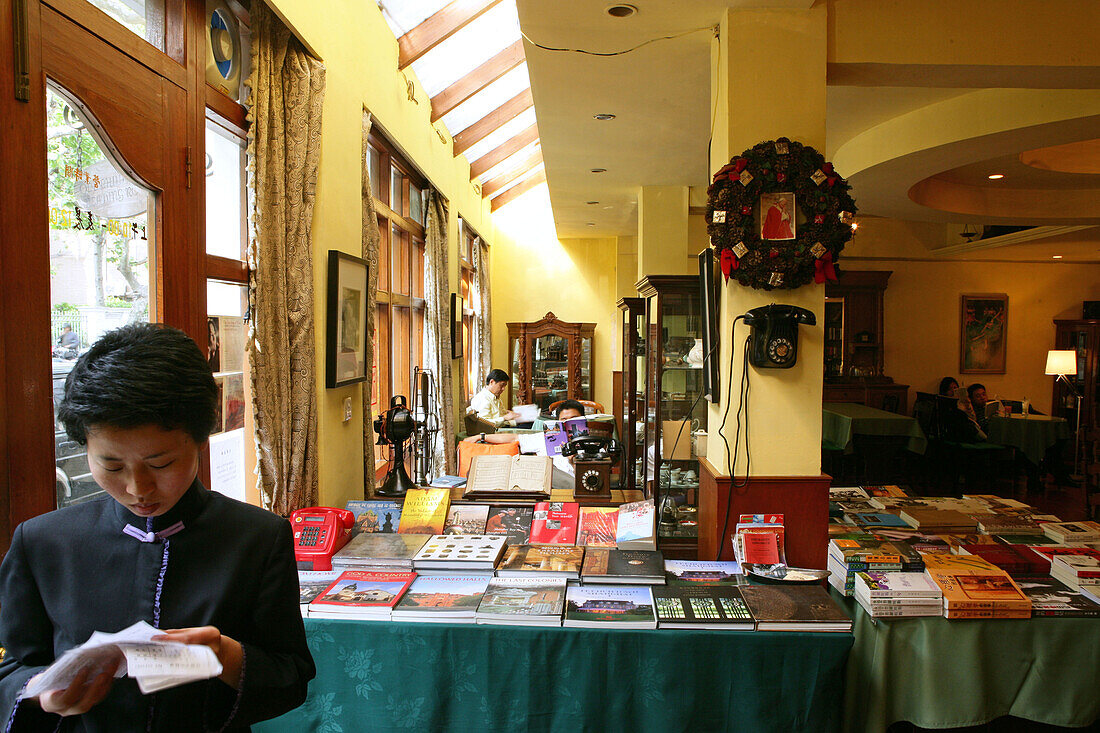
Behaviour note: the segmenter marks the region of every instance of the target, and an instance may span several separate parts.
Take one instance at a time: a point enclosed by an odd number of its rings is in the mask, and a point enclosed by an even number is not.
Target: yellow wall
[[[317,3],[307,0],[275,0],[271,3],[292,29],[320,56],[326,67],[326,88],[322,126],[322,147],[313,230],[315,258],[314,280],[317,341],[317,370],[323,376],[324,304],[327,252],[330,248],[358,254],[361,248],[360,181],[361,115],[365,105],[384,132],[450,201],[450,290],[455,291],[458,280],[458,216],[464,217],[491,245],[506,244],[489,219],[489,205],[476,195],[469,181],[469,166],[464,157],[453,158],[449,135],[441,142],[430,122],[430,102],[418,82],[414,101],[408,100],[404,78],[397,71],[397,45],[375,2],[340,2],[336,12],[319,12]],[[361,386],[325,390],[322,379],[318,386],[320,503],[341,506],[349,499],[362,497],[363,475],[360,459],[362,438]],[[342,422],[342,401],[350,395],[356,408],[352,421]],[[407,77],[416,80],[410,69]],[[459,378],[454,383],[457,395]]]
[[[893,270],[884,298],[885,372],[897,382],[910,385],[910,406],[916,390],[934,392],[941,376],[954,376],[963,384],[982,382],[991,395],[1012,399],[1028,397],[1037,409],[1050,413],[1053,379],[1043,374],[1047,350],[1054,348],[1054,318],[1081,318],[1081,301],[1100,299],[1100,265],[1047,262],[989,262],[932,258],[926,248],[943,245],[944,225],[869,218],[861,223],[859,235],[845,248],[841,265],[848,270]],[[1008,295],[1006,374],[959,374],[960,336],[960,295],[964,293],[1004,293]]]

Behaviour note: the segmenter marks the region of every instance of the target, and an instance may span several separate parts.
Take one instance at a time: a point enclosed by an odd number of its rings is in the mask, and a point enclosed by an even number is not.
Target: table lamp
[[[1046,363],[1045,375],[1056,376],[1065,382],[1072,395],[1077,400],[1074,463],[1074,475],[1078,474],[1078,466],[1080,431],[1081,404],[1082,396],[1066,375],[1077,375],[1077,351],[1072,350],[1049,350]]]

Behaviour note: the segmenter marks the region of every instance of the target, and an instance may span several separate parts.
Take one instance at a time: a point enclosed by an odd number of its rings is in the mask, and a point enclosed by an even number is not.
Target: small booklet
[[[48,691],[66,688],[80,671],[88,667],[97,668],[106,666],[121,654],[122,660],[115,674],[116,677],[129,676],[135,679],[142,693],[147,694],[199,680],[208,679],[221,674],[222,666],[213,651],[207,646],[165,641],[151,641],[152,637],[165,633],[142,620],[125,629],[112,634],[95,631],[84,644],[64,652],[44,671],[30,681],[23,693],[23,697],[32,698]]]
[[[518,414],[517,422],[534,422],[539,417],[539,405],[531,404],[513,406],[512,410]]]
[[[547,456],[508,455],[483,455],[474,457],[464,493],[464,498],[491,498],[495,497],[540,498],[548,496],[551,484],[552,470],[552,460]]]

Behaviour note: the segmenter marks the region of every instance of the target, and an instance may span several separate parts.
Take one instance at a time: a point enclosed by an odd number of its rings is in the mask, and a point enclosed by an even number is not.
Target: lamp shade
[[[1075,350],[1050,350],[1048,353],[1045,370],[1045,375],[1077,375],[1077,355]]]

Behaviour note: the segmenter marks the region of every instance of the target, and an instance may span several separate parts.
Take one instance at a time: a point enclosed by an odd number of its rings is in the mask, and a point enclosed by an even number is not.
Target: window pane
[[[390,207],[395,213],[403,215],[406,213],[404,208],[403,193],[403,187],[404,175],[395,167],[391,166],[390,173]]]
[[[245,260],[245,188],[242,182],[245,163],[245,140],[230,133],[208,119],[206,125],[206,151],[205,166],[206,188],[206,250],[208,254],[239,260]]]
[[[376,311],[375,368],[377,376],[377,388],[374,392],[373,407],[376,415],[388,408],[391,391],[390,372],[391,368],[390,351],[390,307],[381,304]]]
[[[249,500],[246,477],[255,469],[255,453],[245,449],[252,422],[249,371],[246,343],[247,325],[242,317],[247,310],[247,286],[207,280],[208,334],[207,354],[219,393],[218,423],[209,441],[211,489],[242,501]],[[256,496],[251,499],[257,503],[260,497]]]
[[[372,195],[376,198],[381,198],[381,153],[372,145],[368,145],[368,166]]]
[[[98,8],[156,48],[163,51],[165,47],[164,38],[165,31],[164,4],[163,0],[88,0],[89,3]]]
[[[388,292],[390,289],[390,228],[388,220],[382,217],[378,217],[378,223],[380,236],[379,257],[378,290]]]
[[[413,245],[415,261],[413,266],[412,283],[412,296],[419,298],[424,298],[424,282],[426,275],[424,252],[424,243],[420,241],[416,241]]]
[[[411,403],[411,394],[409,390],[412,364],[410,360],[411,332],[411,322],[409,308],[405,307],[393,307],[392,351],[393,367],[393,388],[390,395],[404,395]]]
[[[154,228],[146,226],[155,220],[155,194],[133,181],[99,143],[101,134],[59,90],[49,85],[46,96],[50,271],[52,364],[54,409],[63,396],[64,382],[78,355],[107,331],[130,322],[150,320],[151,303],[155,303],[155,293],[151,293],[150,260],[155,253]],[[55,456],[58,507],[78,503],[102,493],[90,474],[84,447],[69,440],[62,427],[55,422]]]
[[[418,223],[424,226],[423,196],[422,191],[418,188],[410,183],[409,194],[410,201],[409,212],[409,217]]]
[[[411,268],[409,248],[409,238],[407,232],[393,225],[392,230],[392,261],[393,273],[392,292],[407,295],[411,294]]]
[[[424,353],[423,339],[424,335],[424,309],[421,308],[412,310],[413,324],[413,354],[415,358],[413,366],[419,365],[424,366],[429,363]]]

